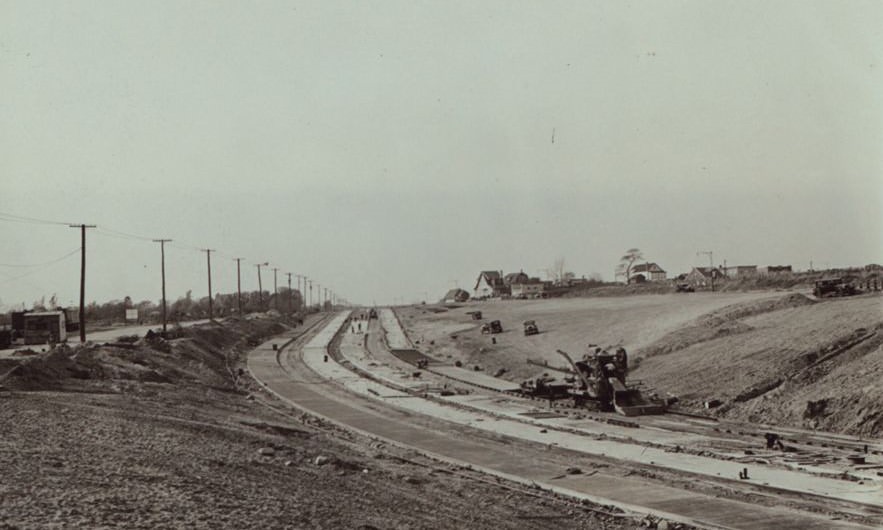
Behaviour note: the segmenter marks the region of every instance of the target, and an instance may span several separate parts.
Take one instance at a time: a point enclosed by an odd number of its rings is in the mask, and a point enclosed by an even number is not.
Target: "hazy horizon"
[[[243,290],[257,290],[255,262],[280,268],[279,286],[288,285],[284,272],[306,275],[355,303],[436,300],[456,284],[470,291],[480,270],[519,271],[541,277],[558,257],[578,276],[598,273],[609,282],[624,250],[635,247],[673,276],[709,262],[699,251],[713,250],[715,264],[792,265],[797,271],[883,263],[883,146],[882,4],[822,2],[483,3],[206,2],[0,1],[1,168],[0,305],[7,307],[57,293],[60,304],[76,303],[79,290],[79,231],[62,225],[20,222],[3,214],[99,226],[87,232],[87,301],[161,299],[159,237],[175,240],[166,249],[167,298],[206,296],[204,248],[212,248],[213,291],[236,292],[235,257],[242,257]],[[262,286],[272,292],[272,270],[265,271]]]

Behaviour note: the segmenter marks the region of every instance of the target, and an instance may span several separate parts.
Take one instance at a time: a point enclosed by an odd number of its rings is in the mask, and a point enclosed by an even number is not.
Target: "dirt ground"
[[[719,416],[746,421],[785,425],[877,437],[883,433],[883,298],[877,295],[815,301],[799,295],[792,295],[773,305],[753,304],[731,307],[729,311],[709,315],[679,329],[639,352],[647,356],[633,375],[652,381],[654,385],[680,396],[687,405],[698,410],[702,402],[711,399],[723,401],[723,407],[709,411]]]
[[[184,331],[179,339],[120,343],[116,346],[93,345],[4,361],[0,374],[6,374],[0,394],[0,499],[0,528],[331,528],[478,528],[636,528],[639,520],[596,513],[581,505],[549,494],[493,481],[470,471],[451,467],[340,431],[286,406],[258,390],[256,384],[240,372],[245,353],[263,338],[285,329],[274,321],[229,322],[226,328],[204,326]]]
[[[566,364],[564,359],[555,352],[557,348],[580,356],[591,342],[602,346],[621,345],[631,351],[650,344],[673,330],[711,311],[736,303],[768,299],[782,294],[760,292],[715,294],[706,293],[649,295],[533,300],[515,300],[461,304],[448,308],[441,306],[415,306],[397,309],[410,337],[421,350],[439,359],[452,362],[458,360],[470,366],[478,365],[491,374],[502,368],[508,371],[503,378],[518,381],[535,376],[543,370],[526,363],[527,359],[546,361],[555,366]],[[504,330],[500,335],[482,335],[479,330],[481,324],[493,320],[500,320]],[[524,337],[522,322],[529,319],[537,321],[539,335]],[[483,321],[474,321],[465,313],[476,310],[483,311]]]
[[[411,339],[423,350],[443,361],[457,361],[516,382],[544,373],[544,368],[526,362],[530,359],[547,362],[553,366],[565,366],[556,348],[581,355],[589,343],[605,346],[622,345],[631,353],[632,379],[640,380],[663,396],[678,396],[681,410],[708,413],[733,419],[879,437],[883,430],[883,300],[879,294],[817,301],[799,293],[757,291],[748,293],[706,293],[643,295],[625,297],[486,302],[443,306],[416,306],[398,311]],[[480,335],[480,323],[499,318],[506,332],[495,335]],[[521,331],[522,320],[535,319],[542,333],[525,338]],[[467,311],[483,310],[483,321],[470,321]],[[721,407],[704,411],[703,403],[719,399]]]

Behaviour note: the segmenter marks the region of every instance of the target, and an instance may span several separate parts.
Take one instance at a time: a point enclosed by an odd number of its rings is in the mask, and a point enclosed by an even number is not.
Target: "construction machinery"
[[[481,311],[470,311],[465,314],[470,315],[470,316],[472,320],[482,320],[483,316]]]
[[[817,298],[847,296],[858,294],[857,290],[853,284],[846,282],[843,278],[837,277],[815,281],[813,293]]]
[[[481,326],[481,334],[493,334],[502,333],[503,329],[500,320],[494,320]]]
[[[535,335],[539,333],[538,328],[534,320],[528,320],[523,322],[524,332],[523,330],[525,336]]]
[[[658,400],[651,400],[644,397],[636,385],[628,385],[626,381],[628,370],[628,355],[624,348],[618,347],[613,354],[594,345],[589,345],[589,351],[579,360],[575,360],[566,352],[560,349],[556,351],[567,360],[572,370],[564,380],[565,384],[555,383],[545,375],[535,381],[527,381],[521,385],[523,394],[550,400],[572,398],[577,406],[585,405],[589,401],[597,403],[599,409],[603,411],[614,411],[625,416],[661,414],[666,410],[665,404]]]

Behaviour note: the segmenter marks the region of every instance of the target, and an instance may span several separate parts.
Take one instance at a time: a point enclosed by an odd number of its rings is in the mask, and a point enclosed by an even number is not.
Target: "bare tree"
[[[630,281],[631,271],[635,262],[643,259],[643,254],[638,248],[633,248],[626,251],[626,252],[620,259],[620,263],[617,269],[617,276],[625,276],[627,285]]]
[[[563,281],[566,273],[565,268],[565,257],[560,257],[555,259],[548,272],[552,279],[555,283],[559,283]]]

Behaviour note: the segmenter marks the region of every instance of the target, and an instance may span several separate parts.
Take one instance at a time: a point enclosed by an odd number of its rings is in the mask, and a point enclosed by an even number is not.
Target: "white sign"
[[[126,309],[126,320],[129,321],[137,321],[138,319],[138,310],[136,309]]]

